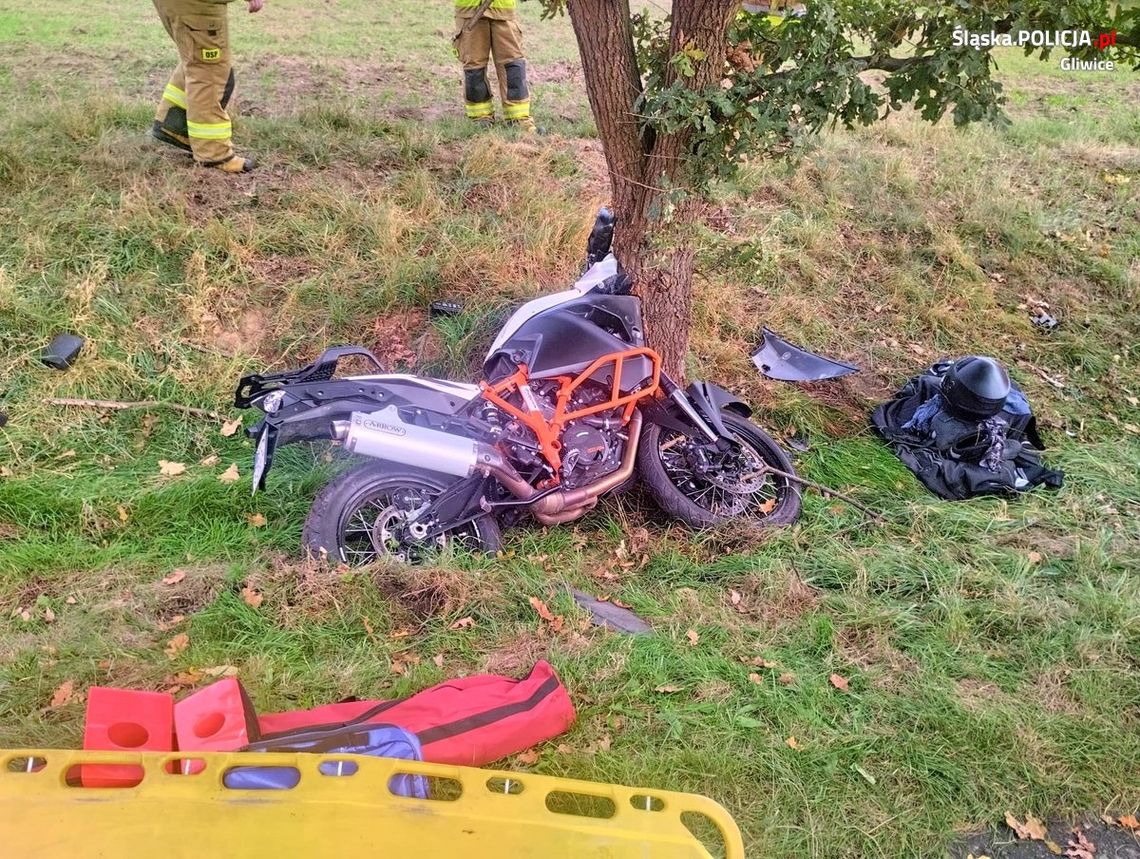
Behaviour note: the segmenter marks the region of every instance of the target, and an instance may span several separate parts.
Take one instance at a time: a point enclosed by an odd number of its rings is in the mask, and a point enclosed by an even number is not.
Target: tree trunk
[[[614,249],[619,261],[635,283],[635,291],[643,298],[648,341],[662,356],[666,372],[682,381],[692,315],[692,278],[695,263],[690,228],[699,213],[699,203],[688,197],[665,214],[666,194],[670,189],[691,187],[693,177],[685,176],[685,156],[689,142],[687,133],[652,136],[644,133],[635,105],[643,89],[634,51],[628,0],[568,0],[568,8],[581,54],[585,83],[609,170],[617,226]],[[696,64],[696,75],[682,80],[689,89],[703,89],[720,81],[727,51],[726,29],[741,0],[673,0],[670,52],[674,54],[688,47],[703,51],[707,59]]]

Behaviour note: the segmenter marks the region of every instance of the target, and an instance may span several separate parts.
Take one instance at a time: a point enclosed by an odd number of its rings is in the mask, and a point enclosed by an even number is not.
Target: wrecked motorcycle
[[[697,380],[684,390],[662,371],[660,356],[645,345],[641,306],[610,250],[614,219],[603,209],[590,237],[585,274],[568,290],[529,301],[514,312],[494,340],[483,364],[484,380],[477,385],[386,372],[366,349],[352,346],[329,348],[313,363],[299,370],[241,378],[235,399],[237,408],[260,408],[265,417],[247,432],[256,440],[253,491],[262,488],[277,448],[292,442],[331,439],[368,461],[345,470],[318,493],[303,528],[303,545],[312,555],[357,566],[386,557],[414,563],[446,545],[493,553],[500,548],[501,528],[531,517],[546,526],[570,522],[590,511],[602,496],[640,480],[658,505],[673,518],[700,529],[740,516],[765,525],[785,525],[797,520],[802,502],[790,460],[771,437],[749,420],[751,408],[723,388]],[[373,364],[376,374],[337,376],[338,362],[353,356]]]

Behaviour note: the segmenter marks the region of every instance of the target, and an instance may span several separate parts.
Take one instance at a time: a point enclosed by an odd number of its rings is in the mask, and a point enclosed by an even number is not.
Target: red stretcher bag
[[[327,705],[308,710],[261,715],[259,748],[271,746],[274,738],[283,738],[301,729],[346,727],[377,723],[395,725],[417,734],[422,746],[424,761],[465,766],[481,766],[517,753],[566,732],[577,717],[568,693],[551,666],[540,660],[526,678],[513,679],[495,675],[480,675],[446,681],[405,699],[390,701],[356,701]]]

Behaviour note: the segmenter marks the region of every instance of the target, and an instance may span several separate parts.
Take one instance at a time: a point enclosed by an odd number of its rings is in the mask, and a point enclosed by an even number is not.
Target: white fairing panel
[[[487,357],[499,349],[527,321],[543,311],[573,301],[590,292],[609,278],[618,274],[618,265],[614,254],[610,254],[589,268],[569,290],[538,298],[524,304],[515,311],[502,328],[489,349]]]

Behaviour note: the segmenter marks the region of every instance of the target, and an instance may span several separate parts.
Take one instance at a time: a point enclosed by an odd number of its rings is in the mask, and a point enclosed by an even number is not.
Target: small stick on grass
[[[765,464],[763,469],[768,473],[773,474],[798,483],[802,485],[816,490],[826,497],[834,497],[864,512],[867,516],[881,524],[888,524],[888,520],[879,514],[847,495],[839,492],[821,484],[805,479],[794,474],[777,469]]]
[[[170,409],[188,415],[210,420],[225,421],[225,417],[217,412],[170,402],[149,400],[145,401],[119,401],[61,398],[48,398],[43,401],[50,405],[117,410],[146,409]]]

